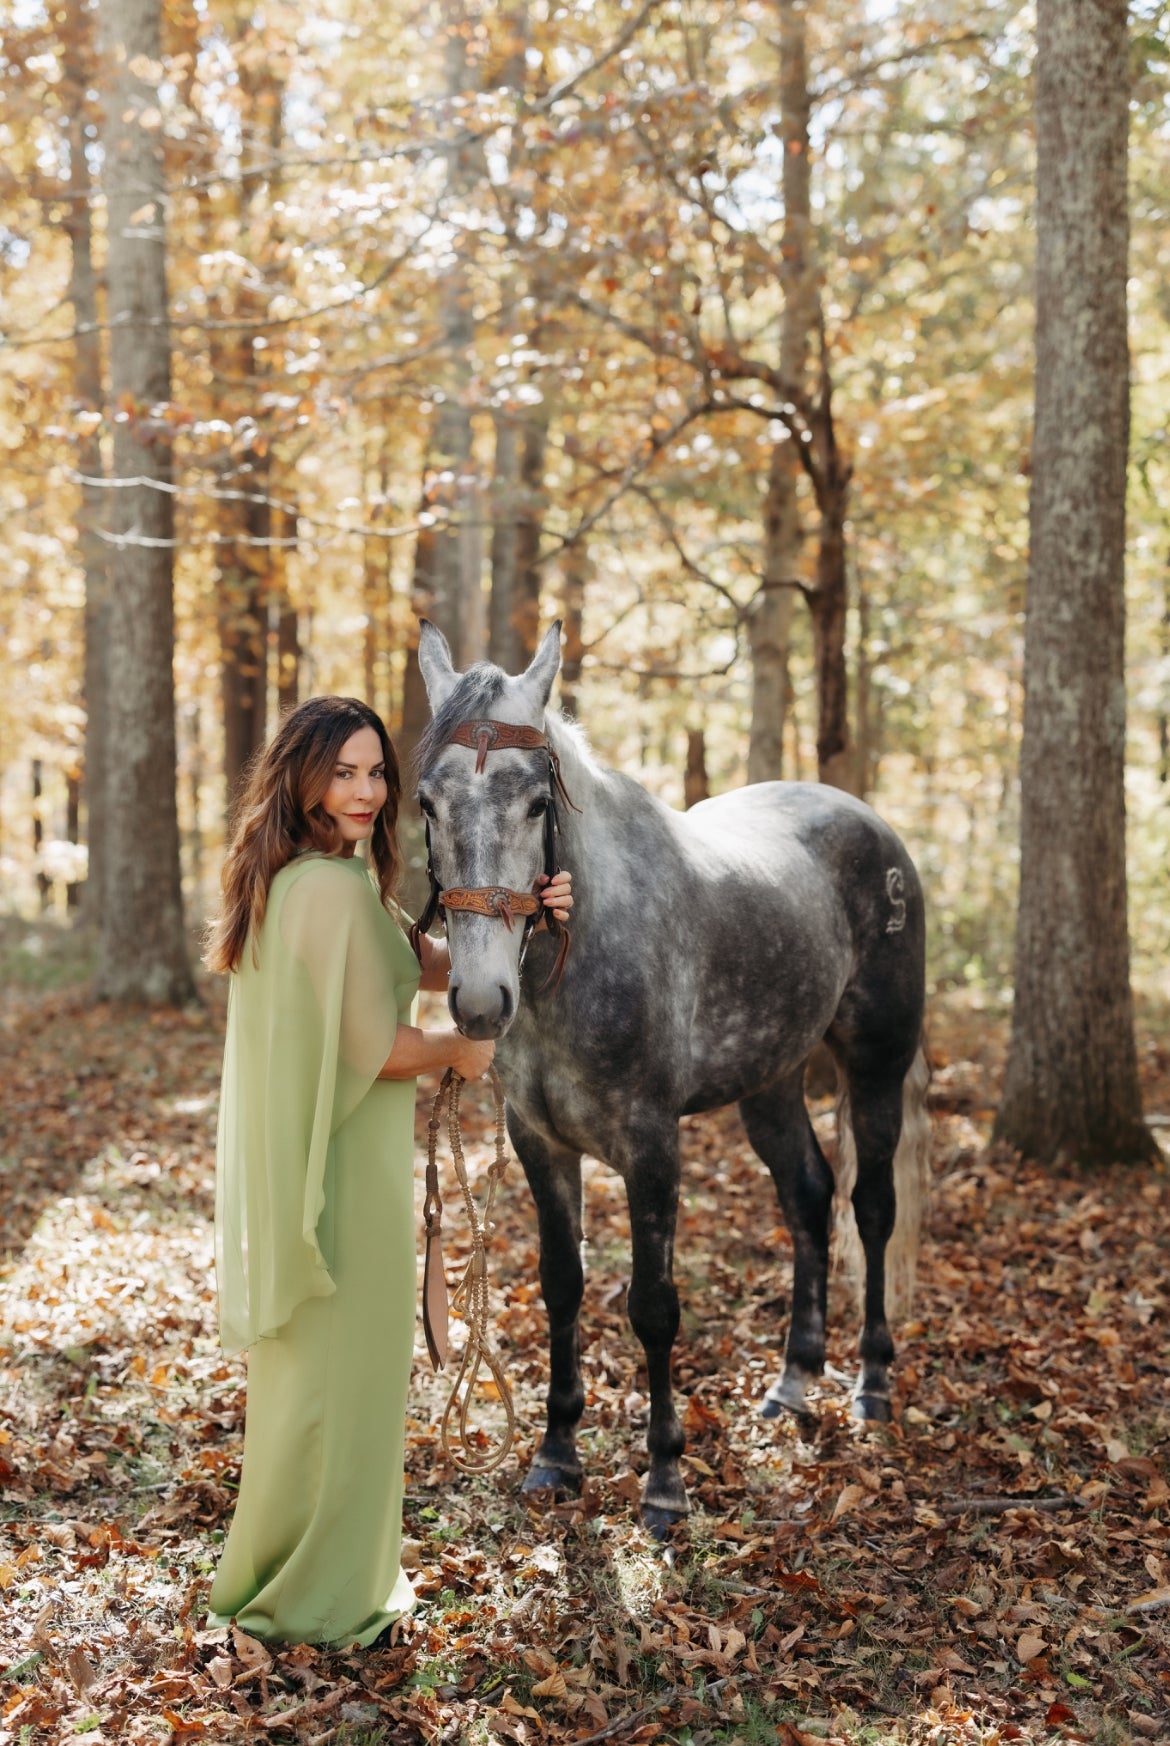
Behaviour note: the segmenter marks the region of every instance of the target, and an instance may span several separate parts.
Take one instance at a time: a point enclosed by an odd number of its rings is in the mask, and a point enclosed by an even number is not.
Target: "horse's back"
[[[918,878],[909,854],[895,832],[867,803],[825,784],[773,782],[750,785],[699,803],[680,818],[684,842],[710,876],[756,874],[768,885],[794,877],[800,887],[827,880],[847,909],[854,924],[866,926],[870,909],[880,910],[884,925],[891,884],[902,901],[922,903]]]

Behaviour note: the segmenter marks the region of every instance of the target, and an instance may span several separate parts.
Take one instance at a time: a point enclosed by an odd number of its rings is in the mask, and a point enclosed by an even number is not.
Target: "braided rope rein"
[[[501,1466],[512,1449],[516,1427],[515,1408],[508,1379],[490,1338],[489,1289],[486,1249],[495,1194],[507,1165],[504,1093],[494,1065],[488,1069],[495,1099],[495,1155],[488,1171],[487,1190],[481,1214],[469,1185],[460,1126],[460,1098],[465,1081],[450,1067],[445,1073],[433,1104],[428,1129],[428,1179],[433,1182],[437,1140],[444,1103],[447,1110],[448,1134],[456,1178],[464,1200],[473,1247],[464,1273],[451,1298],[451,1307],[467,1323],[468,1335],[459,1368],[453,1382],[440,1425],[441,1446],[457,1468],[469,1474],[486,1475]],[[499,1445],[484,1451],[470,1419],[474,1391],[484,1366],[494,1383],[507,1420]],[[458,1442],[453,1432],[452,1419],[457,1418]]]

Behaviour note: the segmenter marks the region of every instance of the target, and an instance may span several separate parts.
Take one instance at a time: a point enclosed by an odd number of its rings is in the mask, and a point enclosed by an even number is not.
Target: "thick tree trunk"
[[[781,779],[783,772],[783,750],[785,722],[790,703],[789,655],[795,579],[802,536],[797,502],[794,445],[791,439],[773,444],[764,512],[764,556],[762,584],[749,605],[747,622],[751,667],[751,698],[747,779],[749,783]]]
[[[544,508],[544,472],[548,430],[547,412],[542,404],[519,414],[502,414],[497,418],[496,464],[493,489],[492,571],[489,616],[489,658],[509,672],[519,672],[533,659],[539,639],[541,572],[539,560]]]
[[[173,499],[166,487],[171,483],[170,348],[166,279],[164,166],[155,90],[139,73],[161,58],[160,0],[106,0],[102,12],[107,93],[103,175],[108,227],[108,307],[111,332],[111,399],[129,413],[114,429],[114,478],[150,481],[115,490],[109,635],[109,741],[111,752],[107,798],[107,891],[102,913],[97,996],[177,1004],[194,997],[183,928],[177,810],[173,663]]]
[[[107,507],[99,426],[78,439],[78,467],[83,479],[100,483],[82,484],[78,532],[84,583],[84,693],[86,713],[83,782],[88,870],[83,895],[83,914],[88,923],[100,922],[105,888],[105,811],[108,774],[108,662],[109,578],[106,548],[99,534]],[[80,0],[68,0],[63,34],[65,45],[62,94],[66,107],[69,145],[69,184],[66,225],[72,252],[68,295],[73,307],[75,329],[73,387],[77,408],[99,416],[105,404],[96,276],[92,254],[91,181],[86,155],[86,126],[95,113],[86,96],[94,80],[92,17]]]
[[[223,503],[223,530],[236,535],[239,543],[221,570],[219,618],[226,791],[229,816],[247,768],[266,740],[271,609],[288,610],[283,561],[272,541],[274,530],[271,451],[264,436],[251,445],[225,482],[246,500]],[[239,245],[251,261],[252,271],[241,279],[234,302],[236,317],[249,324],[220,347],[224,363],[234,378],[229,387],[238,417],[255,418],[270,351],[258,352],[253,342],[268,314],[268,290],[263,275],[271,270],[279,240],[277,163],[283,142],[283,85],[278,67],[269,55],[250,54],[251,14],[245,10],[237,20],[243,166],[240,185]]]
[[[517,528],[515,511],[519,468],[519,436],[515,414],[509,409],[503,409],[495,414],[495,447],[491,493],[492,511],[492,535],[490,555],[491,576],[488,617],[488,658],[509,672],[515,671],[516,643],[513,616],[516,588]]]
[[[782,777],[785,718],[790,705],[789,655],[794,587],[803,537],[796,491],[802,466],[793,441],[787,437],[773,446],[765,505],[762,585],[749,608],[748,632],[751,661],[751,712],[747,774],[749,783]],[[780,0],[780,93],[784,216],[780,276],[784,299],[780,353],[782,380],[797,387],[803,385],[816,310],[810,179],[809,124],[811,107],[807,61],[807,24],[803,0]]]
[[[439,293],[440,318],[445,344],[444,397],[436,416],[430,466],[430,498],[437,515],[430,575],[431,615],[447,637],[456,666],[462,669],[483,657],[486,647],[486,617],[483,590],[483,492],[476,465],[470,404],[475,340],[474,295],[466,258],[474,235],[466,231],[455,239],[453,263],[444,275]],[[447,129],[456,134],[467,125],[463,102],[473,85],[467,51],[469,24],[465,0],[447,0],[445,70],[449,107]],[[460,214],[474,183],[479,153],[465,142],[449,148],[446,191],[451,212]]]
[[[1021,872],[1011,1047],[997,1134],[1030,1156],[1096,1163],[1156,1157],[1156,1146],[1142,1120],[1129,973],[1125,852],[1124,523],[1129,404],[1126,316],[1128,74],[1125,0],[1039,0],[1035,100],[1037,155],[1036,387],[1025,652],[1025,702],[1021,773]]]

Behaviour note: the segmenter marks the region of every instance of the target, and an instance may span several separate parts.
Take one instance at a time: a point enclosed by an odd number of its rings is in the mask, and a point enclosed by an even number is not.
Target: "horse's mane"
[[[580,768],[597,777],[603,773],[603,768],[594,755],[586,732],[580,723],[556,710],[549,710],[545,717],[545,728],[560,759],[563,772]]]

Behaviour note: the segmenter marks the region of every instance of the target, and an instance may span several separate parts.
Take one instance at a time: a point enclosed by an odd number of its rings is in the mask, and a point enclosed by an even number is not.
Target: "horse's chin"
[[[493,1021],[485,1019],[476,1019],[468,1021],[457,1019],[456,1024],[460,1032],[470,1040],[485,1041],[498,1041],[508,1032],[513,1021],[510,1017],[505,1021]]]

